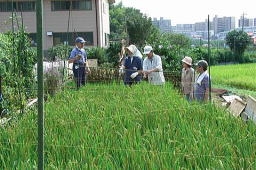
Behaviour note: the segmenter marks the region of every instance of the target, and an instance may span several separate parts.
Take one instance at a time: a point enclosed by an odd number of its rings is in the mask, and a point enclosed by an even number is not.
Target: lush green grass
[[[256,126],[251,123],[246,124],[240,119],[235,119],[225,112],[208,104],[188,103],[176,93],[170,84],[163,87],[158,87],[142,84],[130,88],[119,85],[90,85],[78,91],[72,90],[67,90],[48,101],[45,108],[46,127],[45,134],[45,169],[180,169],[184,168],[193,169],[252,169],[256,168],[255,160],[256,156]],[[37,163],[36,145],[37,141],[37,120],[36,113],[28,113],[23,119],[9,127],[0,130],[0,169],[33,169]]]
[[[227,85],[233,87],[241,88],[243,89],[256,90],[256,75],[255,77],[256,69],[256,64],[240,64],[238,65],[228,65],[216,66],[212,67],[211,72],[212,76],[213,84],[218,84]]]

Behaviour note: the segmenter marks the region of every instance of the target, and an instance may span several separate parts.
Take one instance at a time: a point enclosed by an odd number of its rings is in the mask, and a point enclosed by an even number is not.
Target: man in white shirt
[[[145,54],[148,56],[144,59],[143,64],[143,69],[144,77],[148,77],[148,80],[150,84],[157,85],[163,85],[165,82],[164,74],[163,73],[161,57],[155,54],[154,55],[153,48],[150,46],[145,46],[144,50],[144,54]]]

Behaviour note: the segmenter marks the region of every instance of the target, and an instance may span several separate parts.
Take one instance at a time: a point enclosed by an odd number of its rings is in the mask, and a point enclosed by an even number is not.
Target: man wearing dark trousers
[[[81,37],[79,37],[75,39],[76,46],[71,52],[71,54],[69,58],[69,63],[73,63],[73,71],[74,77],[76,84],[77,88],[79,88],[82,86],[80,85],[85,85],[86,81],[86,68],[89,73],[90,71],[90,70],[88,66],[87,58],[87,54],[84,48],[84,46],[85,40]]]

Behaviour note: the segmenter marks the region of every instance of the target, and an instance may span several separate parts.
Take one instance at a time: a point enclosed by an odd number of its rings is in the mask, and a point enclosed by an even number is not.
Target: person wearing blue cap
[[[84,46],[85,40],[81,37],[77,37],[75,41],[75,43],[76,47],[71,51],[71,55],[69,57],[69,63],[73,63],[73,68],[72,68],[77,88],[81,87],[81,85],[85,85],[86,81],[86,74],[91,72],[88,66],[87,58],[87,54],[84,48]]]

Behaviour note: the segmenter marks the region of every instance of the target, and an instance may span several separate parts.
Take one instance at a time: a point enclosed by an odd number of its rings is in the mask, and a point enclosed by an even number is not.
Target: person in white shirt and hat
[[[181,83],[181,89],[182,93],[188,101],[191,101],[193,98],[194,83],[195,75],[194,69],[192,67],[192,58],[187,56],[182,60],[183,70],[182,68]]]
[[[148,56],[143,60],[143,69],[144,77],[148,77],[148,80],[150,84],[155,85],[163,85],[165,82],[165,80],[163,72],[161,57],[158,55],[154,54],[152,46],[145,46],[144,49],[144,54]]]

